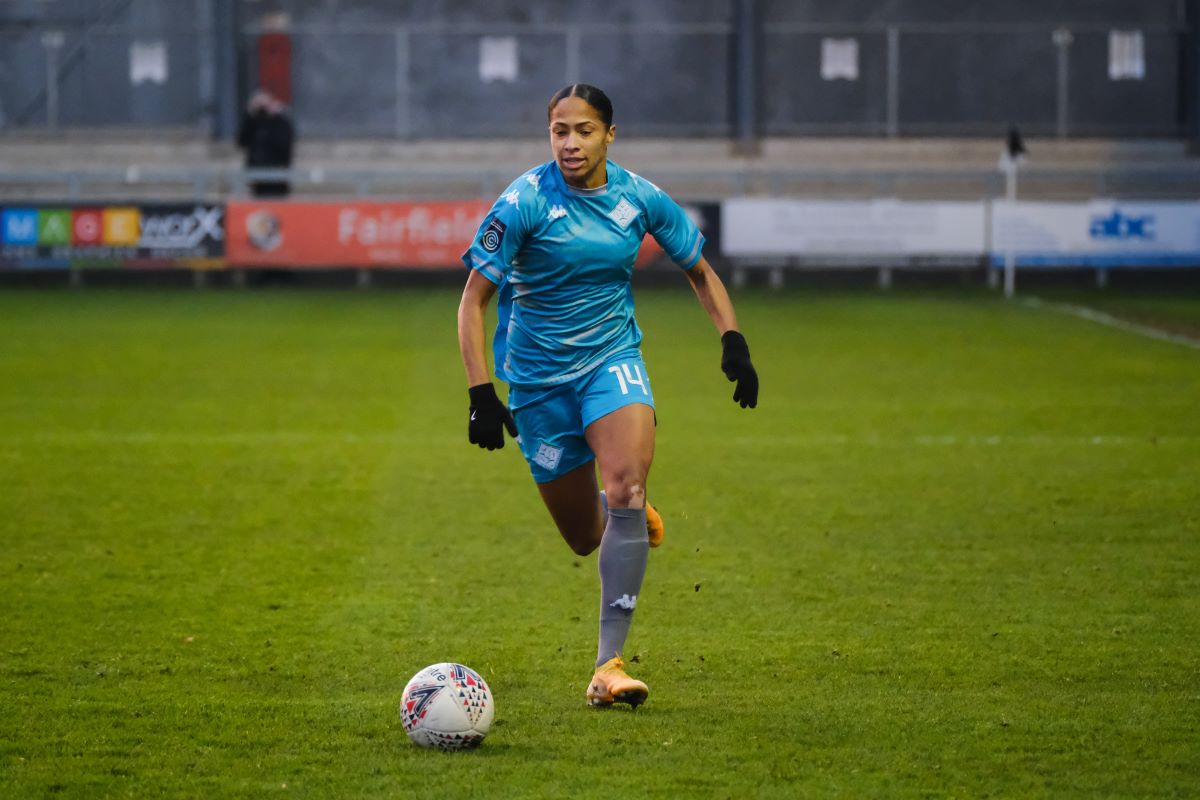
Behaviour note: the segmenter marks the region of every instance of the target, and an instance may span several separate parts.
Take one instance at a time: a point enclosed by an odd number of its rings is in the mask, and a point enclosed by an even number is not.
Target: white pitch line
[[[1191,445],[1200,438],[1195,436],[1165,435],[1046,435],[1042,434],[1020,435],[967,435],[946,434],[942,435],[882,436],[864,435],[856,436],[834,435],[790,436],[738,436],[731,442],[739,446],[756,446],[771,445],[813,447],[831,446],[836,447],[956,447],[965,446],[988,447],[1023,446],[1093,446],[1097,447],[1150,446],[1183,444]]]
[[[1020,299],[1021,303],[1029,308],[1044,309],[1077,317],[1116,329],[1194,349],[1200,350],[1200,339],[1178,334],[1174,334],[1154,327],[1126,321],[1101,311],[1087,307],[1065,303],[1047,302],[1035,297]]]

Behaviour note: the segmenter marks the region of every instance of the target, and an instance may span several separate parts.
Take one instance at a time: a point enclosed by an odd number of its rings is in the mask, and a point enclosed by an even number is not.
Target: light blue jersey
[[[493,343],[497,376],[518,390],[553,387],[583,376],[617,352],[636,351],[643,337],[636,323],[630,279],[641,242],[648,232],[678,266],[688,270],[699,261],[705,239],[693,222],[673,200],[652,183],[608,160],[606,185],[592,191],[567,186],[556,162],[550,161],[520,176],[499,198],[485,218],[471,247],[463,256],[463,262],[499,286],[499,322]]]

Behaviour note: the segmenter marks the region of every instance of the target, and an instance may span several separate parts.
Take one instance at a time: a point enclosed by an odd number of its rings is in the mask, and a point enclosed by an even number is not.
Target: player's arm
[[[487,365],[485,343],[485,316],[488,305],[505,278],[526,236],[527,220],[523,211],[531,210],[532,203],[527,194],[523,207],[519,201],[522,188],[533,184],[519,180],[495,202],[483,221],[471,245],[463,255],[463,262],[470,270],[458,311],[458,331],[460,351],[468,380],[470,402],[468,436],[471,443],[489,450],[504,448],[504,429],[516,438],[517,429],[510,410],[498,397]]]
[[[504,448],[504,428],[515,438],[517,430],[511,413],[496,393],[487,365],[485,350],[485,316],[487,308],[496,291],[496,285],[480,272],[471,269],[460,303],[458,314],[458,332],[460,351],[467,375],[470,399],[468,433],[469,442],[490,450]]]
[[[697,297],[720,334],[723,348],[721,366],[728,380],[737,382],[732,399],[743,407],[756,408],[759,384],[757,373],[751,361],[747,343],[744,337],[737,329],[737,321],[732,302],[722,281],[702,254],[696,263],[685,272]]]
[[[477,270],[471,270],[465,286],[458,310],[458,336],[460,351],[466,372],[469,387],[490,382],[491,378],[486,359],[485,317],[487,308],[496,292],[497,286]]]
[[[697,263],[685,271],[694,292],[718,331],[723,337],[728,331],[737,331],[737,322],[732,302],[722,281],[704,257],[701,255]]]
[[[684,211],[670,198],[651,184],[643,196],[648,212],[648,230],[672,260],[685,271],[697,297],[720,334],[723,348],[721,367],[727,378],[737,383],[732,398],[744,408],[757,406],[759,383],[757,373],[752,364],[746,340],[739,331],[732,303],[723,283],[703,255],[704,237]]]

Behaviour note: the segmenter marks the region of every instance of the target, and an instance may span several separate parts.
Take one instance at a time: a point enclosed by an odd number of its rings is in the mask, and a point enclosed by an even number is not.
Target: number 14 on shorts
[[[647,391],[639,364],[632,364],[632,371],[629,363],[622,363],[608,367],[608,371],[616,376],[623,396],[630,393],[629,386],[635,386],[641,389],[643,396],[649,396]]]

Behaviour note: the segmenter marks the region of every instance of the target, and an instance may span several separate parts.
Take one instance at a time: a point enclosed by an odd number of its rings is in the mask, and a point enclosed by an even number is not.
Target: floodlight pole
[[[1056,132],[1059,139],[1066,139],[1068,134],[1069,110],[1070,62],[1070,50],[1074,37],[1070,30],[1063,28],[1058,28],[1053,32],[1052,39],[1057,51]]]
[[[214,52],[212,66],[213,74],[211,132],[215,140],[232,141],[236,135],[240,115],[238,75],[238,49],[240,28],[237,0],[215,0],[212,5],[213,47]]]
[[[900,30],[895,24],[887,27],[887,56],[886,133],[889,138],[896,138],[899,134],[900,74],[901,65],[900,60]]]
[[[758,57],[757,50],[760,20],[756,0],[736,0],[734,4],[735,32],[735,66],[734,123],[735,133],[734,150],[741,155],[755,155],[759,152],[757,91],[758,77]]]
[[[42,33],[41,42],[45,50],[46,62],[46,109],[47,127],[52,130],[57,129],[59,122],[59,55],[65,40],[64,34],[57,30],[50,30]]]
[[[1188,125],[1189,152],[1194,155],[1200,154],[1200,0],[1186,0],[1184,9],[1186,22],[1189,28],[1187,53],[1184,62],[1187,79],[1185,87],[1186,106]]]

